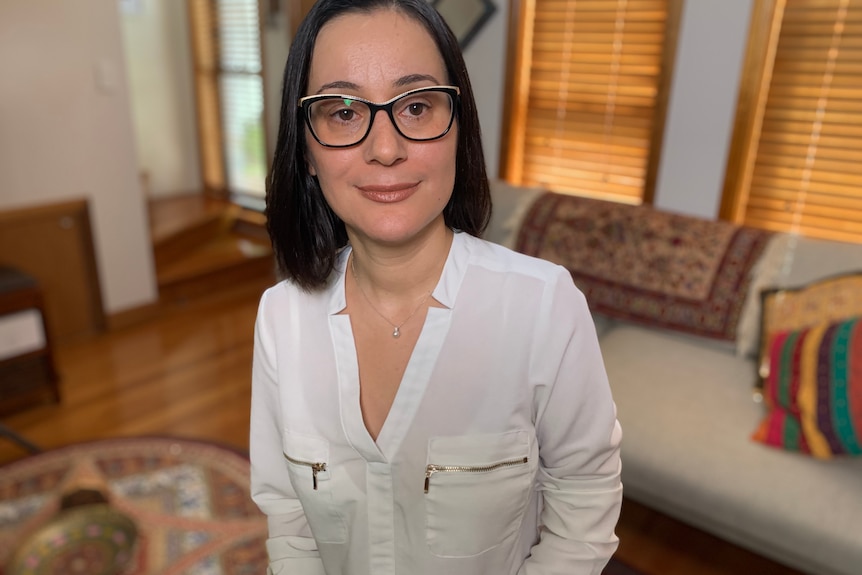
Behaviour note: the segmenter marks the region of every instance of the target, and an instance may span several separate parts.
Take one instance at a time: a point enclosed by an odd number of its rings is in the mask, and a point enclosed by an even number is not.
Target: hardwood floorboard
[[[666,516],[636,502],[625,499],[617,531],[620,541],[617,557],[648,575],[804,575],[798,571],[772,561]]]
[[[217,294],[186,305],[175,305],[153,320],[140,325],[59,346],[55,352],[60,381],[62,401],[59,405],[44,405],[4,417],[3,424],[44,448],[51,448],[82,441],[115,436],[171,434],[213,440],[243,449],[248,448],[250,377],[254,319],[259,296],[271,280],[260,278],[227,294]],[[0,444],[0,463],[11,461],[26,454],[9,442],[3,440]]]
[[[258,277],[230,290],[169,307],[149,322],[59,346],[55,354],[61,377],[62,402],[58,405],[43,405],[2,418],[4,424],[45,449],[101,438],[148,435],[168,435],[210,440],[247,451],[250,401],[250,378],[254,323],[259,295],[271,281]],[[618,529],[621,542],[617,556],[646,575],[801,575],[793,571],[666,517],[626,499]],[[26,452],[8,440],[0,441],[0,464],[26,456]]]

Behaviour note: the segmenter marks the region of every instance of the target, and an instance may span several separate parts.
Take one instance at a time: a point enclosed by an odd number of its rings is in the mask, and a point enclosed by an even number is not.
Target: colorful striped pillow
[[[768,412],[754,435],[754,439],[768,445],[823,458],[839,455],[862,455],[862,316],[831,323],[823,323],[804,329],[778,332],[768,341],[770,366],[769,374],[764,383],[763,396]]]

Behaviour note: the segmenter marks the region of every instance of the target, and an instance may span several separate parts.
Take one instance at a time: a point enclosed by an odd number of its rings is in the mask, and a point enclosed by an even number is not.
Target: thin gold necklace
[[[375,307],[363,289],[359,281],[359,277],[355,268],[355,258],[351,255],[350,262],[352,274],[355,282],[361,294],[372,310],[393,327],[392,338],[400,338],[400,328],[404,325],[419,311],[431,295],[431,291],[426,292],[416,308],[401,323],[396,324],[391,321]]]

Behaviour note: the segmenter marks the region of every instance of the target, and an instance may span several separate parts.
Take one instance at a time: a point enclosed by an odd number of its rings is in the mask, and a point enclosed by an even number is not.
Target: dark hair
[[[442,57],[450,82],[461,89],[460,102],[457,110],[458,134],[455,183],[452,195],[443,212],[446,226],[478,236],[484,231],[490,218],[491,204],[476,106],[466,67],[457,40],[442,18],[426,0],[317,0],[299,27],[285,66],[279,132],[266,197],[267,225],[280,273],[304,289],[312,290],[324,287],[333,269],[339,249],[347,244],[345,225],[326,202],[317,179],[307,172],[305,124],[297,106],[298,100],[306,94],[310,64],[317,36],[327,22],[346,13],[367,12],[382,8],[400,11],[424,26],[434,40]]]

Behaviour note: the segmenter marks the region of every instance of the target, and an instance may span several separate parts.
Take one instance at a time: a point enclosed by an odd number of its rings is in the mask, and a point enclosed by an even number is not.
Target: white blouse
[[[349,315],[339,313],[345,308],[344,271],[350,249],[342,250],[332,282],[322,291],[309,294],[284,281],[263,294],[256,323],[250,441],[252,497],[269,519],[268,550],[271,574],[314,575],[598,575],[618,545],[614,532],[622,497],[619,450],[620,431],[593,324],[584,298],[564,268],[520,254],[463,233],[457,233],[434,296],[445,308],[431,307],[390,411],[375,443],[367,431],[360,411],[358,365]]]

